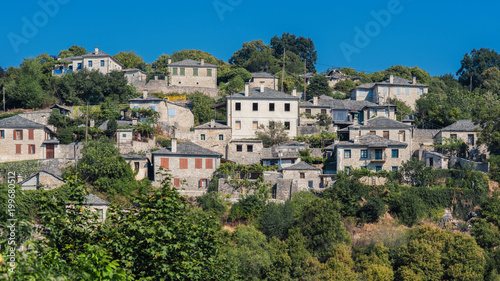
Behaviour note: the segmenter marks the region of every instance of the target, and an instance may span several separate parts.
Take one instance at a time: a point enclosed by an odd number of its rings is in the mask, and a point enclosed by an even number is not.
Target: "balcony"
[[[60,75],[64,72],[63,71],[62,69],[56,69],[58,70],[53,70],[53,75]]]
[[[385,155],[384,151],[379,151],[375,150],[377,151],[370,151],[366,157],[361,157],[361,160],[366,160],[372,162],[384,162],[387,160],[386,153]]]

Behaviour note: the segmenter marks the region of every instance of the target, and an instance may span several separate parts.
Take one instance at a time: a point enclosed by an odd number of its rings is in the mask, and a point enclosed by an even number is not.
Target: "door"
[[[46,144],[46,159],[50,159],[54,158],[54,144]]]

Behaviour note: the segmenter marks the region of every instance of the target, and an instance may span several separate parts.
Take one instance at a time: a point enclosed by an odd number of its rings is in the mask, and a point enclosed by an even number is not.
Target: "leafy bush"
[[[211,191],[201,196],[196,197],[196,200],[199,205],[203,210],[204,211],[212,214],[217,217],[222,217],[225,213],[227,209],[227,205],[224,199],[216,192]]]
[[[360,217],[363,222],[376,222],[380,216],[384,214],[386,209],[383,200],[379,197],[371,197],[366,204],[364,204],[358,212],[358,217]]]
[[[264,209],[265,205],[265,200],[262,199],[255,195],[249,195],[242,198],[236,203],[232,207],[229,213],[229,219],[233,221],[240,220],[251,220],[257,218],[261,213]]]
[[[290,201],[286,201],[284,204],[280,204],[272,202],[270,202],[262,213],[259,219],[259,228],[268,238],[275,237],[281,240],[285,239],[288,234],[288,229],[293,228],[294,220],[294,212],[292,203]]]

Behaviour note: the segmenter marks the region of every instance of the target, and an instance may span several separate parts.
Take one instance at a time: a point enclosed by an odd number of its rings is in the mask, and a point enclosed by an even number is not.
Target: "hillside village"
[[[389,243],[403,243],[402,229],[422,225],[421,233],[412,232],[413,238],[447,232],[477,239],[477,252],[489,251],[491,266],[486,268],[483,254],[469,257],[483,267],[466,280],[481,280],[485,276],[499,276],[493,261],[500,254],[498,237],[486,241],[479,231],[499,235],[496,211],[480,212],[491,204],[498,204],[498,120],[484,112],[487,104],[497,109],[500,103],[489,88],[480,86],[473,93],[450,77],[433,77],[417,67],[394,66],[384,71],[369,74],[348,68],[329,69],[319,74],[312,66],[304,71],[299,60],[295,72],[286,68],[287,58],[292,66],[299,55],[291,52],[281,65],[255,67],[246,65],[248,59],[235,53],[229,64],[201,51],[185,50],[173,55],[163,55],[152,65],[128,63],[138,56],[131,52],[113,56],[96,47],[84,53],[73,45],[63,57],[44,56],[23,62],[22,68],[41,67],[51,98],[32,98],[21,104],[16,100],[22,74],[15,77],[13,67],[2,74],[3,89],[7,89],[7,109],[0,116],[0,171],[5,188],[11,179],[9,173],[15,170],[19,191],[29,195],[23,215],[37,222],[39,236],[53,237],[56,227],[38,216],[48,205],[39,200],[48,194],[63,205],[82,205],[89,213],[68,207],[61,213],[82,224],[91,215],[98,222],[91,231],[83,230],[81,236],[112,241],[123,241],[118,232],[100,232],[104,224],[114,222],[129,237],[137,235],[131,226],[138,221],[120,221],[150,203],[163,204],[158,198],[177,198],[180,205],[170,213],[150,213],[154,216],[171,219],[181,216],[184,204],[198,206],[236,236],[242,231],[262,231],[265,243],[294,243],[307,250],[307,258],[276,279],[269,278],[277,258],[269,254],[270,263],[254,272],[255,280],[333,280],[339,270],[329,264],[335,257],[330,251],[351,255],[348,249],[335,243],[370,244],[366,251],[353,254],[356,264],[379,249],[388,256],[375,261],[383,272],[370,273],[366,264],[345,271],[353,275],[346,280],[439,280],[455,273],[448,271],[436,279],[426,270],[409,269],[411,262],[396,264],[389,262]],[[311,230],[315,218],[334,217],[326,239],[318,240],[323,230]],[[381,237],[381,229],[395,233],[392,241],[374,245]],[[243,260],[236,248],[225,253],[237,264]],[[189,229],[203,223],[203,216],[194,212]],[[226,269],[241,277],[252,268]],[[148,275],[134,266],[130,271],[135,277]],[[287,218],[286,209],[293,204],[296,214]],[[406,257],[404,252],[393,252],[391,259]],[[73,197],[77,186],[84,188],[80,197]],[[404,279],[405,274],[419,276],[425,279]],[[38,100],[42,106],[33,106],[28,102]],[[464,105],[473,100],[475,108]],[[70,251],[59,249],[70,258]],[[127,246],[132,254],[133,243]],[[313,279],[299,279],[306,275]]]

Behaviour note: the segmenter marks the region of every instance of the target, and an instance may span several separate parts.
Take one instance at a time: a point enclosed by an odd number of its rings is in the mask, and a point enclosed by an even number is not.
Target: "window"
[[[382,88],[382,92],[383,94],[387,94],[387,87],[380,87]]]
[[[156,111],[156,106],[151,106],[150,108],[154,111]]]
[[[34,129],[29,129],[28,132],[28,138],[29,140],[33,140],[34,138]]]
[[[219,134],[218,137],[220,141],[223,141],[224,139],[224,135],[223,134]]]
[[[35,145],[28,145],[28,154],[35,154]]]
[[[305,173],[299,173],[300,178],[305,178]]]
[[[98,217],[98,218],[102,220],[103,218],[104,220],[104,213],[103,209],[96,209]]]
[[[326,109],[321,109],[321,114],[326,114]]]
[[[392,149],[392,154],[391,152],[392,158],[399,158],[399,149]]]
[[[284,122],[285,131],[286,130],[290,130],[290,122]]]
[[[78,63],[77,66],[77,70],[83,69],[82,68],[82,63]]]
[[[383,138],[388,139],[389,139],[389,131],[383,131]]]
[[[193,74],[194,76],[198,76],[198,69],[197,68],[193,68]]]
[[[180,158],[179,161],[179,168],[182,169],[188,169],[188,159],[186,158]]]
[[[274,103],[270,103],[269,106],[269,111],[275,111],[275,104]]]
[[[284,110],[285,112],[289,112],[290,110],[290,103],[285,103],[284,106]]]
[[[361,158],[368,158],[368,150],[364,149],[366,150],[361,150]]]
[[[418,88],[417,90],[417,94],[420,95],[423,93],[423,88]]]
[[[3,138],[1,139],[5,138],[5,131],[4,130],[0,130],[0,138]]]
[[[344,169],[347,174],[350,174],[351,167],[349,166],[345,166]]]
[[[103,60],[100,61],[100,66],[103,67],[105,66],[105,61]]]
[[[344,158],[351,158],[351,150],[344,150]]]
[[[122,137],[125,138],[126,138],[126,134],[122,134]]]
[[[310,180],[308,182],[308,187],[310,188],[314,188],[314,181]]]
[[[203,159],[199,158],[196,158],[195,161],[195,169],[202,169]]]
[[[359,168],[364,169],[368,169],[368,167],[366,166],[362,166]]]
[[[180,68],[180,75],[183,76],[185,75],[185,68]]]
[[[253,145],[247,145],[247,152],[253,152]]]
[[[180,187],[180,179],[178,178],[174,178],[174,186],[176,187]]]
[[[452,134],[451,133],[450,138],[452,141],[456,141],[457,139],[457,134]]]
[[[168,116],[175,116],[175,109],[169,109],[168,112]]]
[[[211,77],[212,75],[212,69],[207,69],[207,76]]]
[[[398,170],[398,166],[392,166],[392,170],[393,172],[397,172]]]
[[[241,121],[235,121],[235,128],[236,130],[240,130],[241,128]]]
[[[241,103],[237,102],[236,104],[235,102],[235,110],[237,111],[241,111]]]
[[[14,133],[14,140],[22,140],[23,138],[22,130],[15,130]]]
[[[399,87],[396,88],[397,95],[400,95],[401,93],[401,88]]]
[[[201,140],[205,140],[205,134],[201,134],[200,137]]]
[[[470,145],[474,145],[474,136],[473,134],[469,134],[468,137],[468,144]]]
[[[16,144],[16,154],[21,154],[21,144]]]
[[[140,163],[138,162],[134,162],[134,170],[139,170],[140,166]]]
[[[389,117],[389,110],[387,109],[385,109],[385,116],[388,117]]]
[[[241,148],[244,146],[240,145],[236,145],[236,151],[238,152],[242,152],[243,149]]]
[[[405,142],[406,140],[405,135],[405,131],[399,131],[398,138],[400,142]]]
[[[252,106],[253,111],[258,111],[258,103],[253,103]]]
[[[306,114],[311,114],[311,109],[307,109],[305,110]]]
[[[382,149],[375,149],[375,160],[382,160],[383,158],[383,153]]]
[[[375,169],[376,173],[377,172],[382,170],[382,166],[376,166]]]
[[[410,94],[410,88],[405,88],[405,94],[408,95]]]
[[[139,107],[138,106],[134,106],[134,109],[138,109]]]
[[[375,135],[376,135],[376,131],[370,131],[370,134]]]
[[[90,67],[90,69],[93,65],[92,61],[88,61],[88,67]]]
[[[173,75],[177,75],[178,73],[178,69],[177,68],[173,68]]]
[[[208,179],[201,179],[200,182],[200,187],[207,187],[208,185]]]
[[[206,167],[204,168],[209,169],[213,169],[213,159],[208,158],[206,159],[205,160],[205,165]]]
[[[160,166],[166,169],[170,168],[169,167],[169,158],[161,158],[161,162]]]
[[[252,124],[252,129],[254,130],[258,129],[258,121],[253,121]]]

